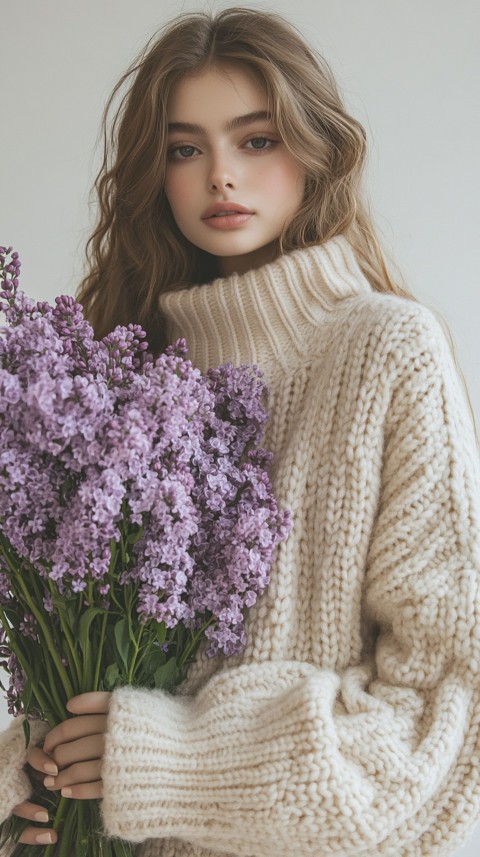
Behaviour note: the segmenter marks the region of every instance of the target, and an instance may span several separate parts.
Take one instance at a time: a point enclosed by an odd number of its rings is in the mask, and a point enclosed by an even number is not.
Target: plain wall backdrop
[[[445,318],[452,334],[480,431],[480,345],[477,329],[479,302],[478,273],[480,269],[479,215],[480,165],[480,53],[478,49],[480,6],[477,0],[299,0],[242,4],[277,11],[290,19],[330,63],[347,106],[366,128],[369,150],[366,183],[371,209],[387,252],[397,264],[411,291]],[[52,300],[58,293],[74,293],[83,273],[84,247],[95,219],[95,202],[89,202],[89,192],[100,163],[101,149],[96,143],[104,104],[115,83],[149,38],[168,19],[182,11],[225,8],[236,3],[171,2],[164,0],[43,0],[0,0],[2,113],[0,139],[0,244],[13,245],[22,259],[21,287],[36,299]],[[459,853],[457,857],[471,857],[479,853],[480,829]],[[0,729],[9,722],[5,698],[0,695]]]

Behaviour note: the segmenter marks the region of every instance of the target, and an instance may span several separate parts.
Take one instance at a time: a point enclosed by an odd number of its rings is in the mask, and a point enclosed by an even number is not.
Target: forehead
[[[179,121],[199,122],[213,124],[220,119],[222,125],[226,118],[245,113],[267,109],[267,94],[265,88],[247,68],[238,66],[223,66],[209,69],[199,74],[186,76],[176,83],[171,92],[167,106],[168,120],[172,122]]]

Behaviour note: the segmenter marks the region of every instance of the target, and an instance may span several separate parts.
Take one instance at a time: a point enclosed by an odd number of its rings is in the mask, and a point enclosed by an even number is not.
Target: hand
[[[47,776],[44,780],[44,786],[48,789],[61,789],[61,796],[78,799],[94,799],[102,797],[101,763],[104,751],[104,736],[107,726],[107,719],[111,696],[110,692],[92,692],[81,694],[69,700],[66,707],[72,713],[79,716],[67,719],[50,731],[45,738],[43,750],[52,757],[60,772],[55,776]]]
[[[58,769],[53,759],[49,756],[39,747],[35,746],[30,748],[27,754],[27,763],[32,770],[29,774],[31,780],[42,779],[46,774],[58,773]],[[44,827],[27,826],[19,839],[19,843],[30,844],[44,844],[55,843],[58,838],[57,834],[52,828]],[[48,812],[41,806],[28,801],[24,801],[13,808],[12,814],[34,822],[49,822]]]
[[[51,789],[62,788],[62,796],[80,799],[98,798],[102,796],[102,784],[100,771],[104,745],[104,735],[111,694],[106,692],[83,693],[68,701],[67,709],[78,716],[64,721],[48,733],[44,740],[43,750],[39,747],[31,747],[27,754],[27,762],[32,770],[31,779],[43,779],[45,787]],[[27,826],[19,839],[19,843],[30,844],[47,844],[57,842],[58,836],[54,828]],[[13,808],[12,814],[31,821],[48,822],[48,814],[44,807],[25,800]],[[70,789],[70,794],[65,793],[64,788]]]

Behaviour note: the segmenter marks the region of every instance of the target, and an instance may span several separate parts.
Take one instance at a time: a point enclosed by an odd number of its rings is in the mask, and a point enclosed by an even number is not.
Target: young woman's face
[[[276,240],[298,210],[303,198],[306,175],[288,152],[267,112],[267,96],[262,87],[245,71],[237,67],[223,67],[185,78],[174,87],[168,105],[168,153],[165,192],[178,228],[191,243],[217,257],[221,274],[226,276],[235,271],[241,273],[273,260],[276,254]],[[217,203],[227,203],[227,212],[236,204],[244,209],[243,213],[215,215],[209,210]]]

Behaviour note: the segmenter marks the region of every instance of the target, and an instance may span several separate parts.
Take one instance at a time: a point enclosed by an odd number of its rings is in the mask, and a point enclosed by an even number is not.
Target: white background
[[[348,107],[366,127],[370,152],[366,181],[374,217],[387,252],[393,256],[412,291],[429,306],[441,312],[450,327],[476,416],[480,425],[480,348],[478,328],[480,251],[478,201],[480,186],[480,52],[478,48],[480,5],[476,0],[297,0],[277,3],[247,3],[242,5],[275,10],[291,19],[330,63]],[[42,0],[0,0],[0,78],[2,97],[0,129],[0,244],[14,245],[22,258],[22,288],[35,298],[51,300],[58,293],[74,293],[82,275],[84,246],[95,217],[94,203],[89,203],[89,191],[100,162],[100,147],[96,143],[103,106],[112,87],[144,44],[167,19],[182,11],[229,6],[235,3],[169,2],[162,0]],[[478,855],[480,831],[457,855]],[[0,728],[9,722],[4,699],[0,697]]]

